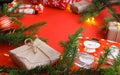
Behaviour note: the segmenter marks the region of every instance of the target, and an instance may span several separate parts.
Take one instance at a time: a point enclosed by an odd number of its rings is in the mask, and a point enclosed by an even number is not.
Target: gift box
[[[27,4],[23,4],[19,6],[18,9],[13,13],[21,13],[30,14],[34,14],[43,13],[44,7],[42,4],[37,5]],[[17,5],[15,4],[11,4],[7,5],[9,6],[9,11],[10,11]]]
[[[46,6],[53,7],[61,9],[66,9],[69,4],[69,1],[71,0],[43,0],[43,5]]]
[[[70,9],[71,9],[73,13],[79,14],[85,11],[86,11],[86,9],[92,4],[89,2],[85,1],[81,1],[79,2],[75,2],[71,4],[70,5]]]
[[[108,26],[109,25],[108,29],[107,38],[107,39],[113,41],[120,42],[120,23],[116,22],[109,22]]]
[[[59,59],[60,53],[48,45],[39,39],[37,37],[34,41],[28,40],[27,41],[27,42],[29,41],[30,43],[25,43],[25,45],[19,47],[12,50],[11,49],[9,53],[10,55],[10,56],[13,61],[14,62],[20,67],[25,68],[29,70],[34,68],[38,66],[54,64],[57,59]]]

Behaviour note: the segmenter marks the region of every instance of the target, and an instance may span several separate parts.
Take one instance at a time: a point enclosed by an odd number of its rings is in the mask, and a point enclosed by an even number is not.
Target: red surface
[[[38,36],[45,38],[49,39],[48,40],[48,44],[52,47],[58,51],[62,53],[63,51],[63,49],[60,44],[60,41],[67,41],[69,35],[74,33],[75,31],[81,27],[85,28],[86,29],[83,35],[83,36],[87,36],[97,38],[105,38],[104,35],[103,31],[101,31],[101,26],[104,22],[103,23],[103,18],[108,15],[110,15],[104,12],[106,11],[104,11],[99,15],[101,16],[96,17],[96,23],[97,21],[96,25],[91,25],[84,23],[80,23],[80,15],[77,15],[72,13],[67,10],[62,10],[53,8],[49,8],[45,7],[44,12],[42,14],[34,15],[26,15],[22,18],[20,20],[27,26],[28,26],[37,22],[45,21],[48,23],[45,26],[41,27],[40,32],[39,31]],[[8,55],[8,51],[15,48],[15,47],[8,45],[4,44],[0,44],[0,65],[13,66],[14,66],[13,62],[11,61],[9,56],[6,56],[7,53]]]

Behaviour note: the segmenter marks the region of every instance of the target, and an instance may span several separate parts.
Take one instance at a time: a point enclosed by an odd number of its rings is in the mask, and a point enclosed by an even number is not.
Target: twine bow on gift
[[[38,53],[37,52],[37,46],[36,46],[31,38],[29,38],[25,40],[25,45],[31,46],[33,49],[34,54]]]
[[[50,61],[50,65],[52,62],[50,58],[44,51],[45,50],[43,50],[35,44],[34,45],[34,41],[30,38],[29,38],[25,40],[25,44],[32,47],[30,48],[33,48],[33,53],[36,54],[39,49]]]

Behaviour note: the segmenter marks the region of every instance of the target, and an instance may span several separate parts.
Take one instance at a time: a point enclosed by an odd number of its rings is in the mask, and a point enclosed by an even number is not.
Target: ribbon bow
[[[33,48],[33,51],[35,55],[39,49],[50,61],[51,64],[52,62],[50,58],[44,51],[45,50],[43,50],[35,44],[34,45],[34,41],[30,38],[29,38],[25,40],[25,44],[32,47],[30,48]]]

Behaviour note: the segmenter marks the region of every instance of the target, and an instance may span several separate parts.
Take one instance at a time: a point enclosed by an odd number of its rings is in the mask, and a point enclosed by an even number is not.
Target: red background
[[[98,38],[102,38],[106,39],[105,36],[108,36],[103,33],[105,32],[101,30],[101,26],[104,24],[104,20],[103,18],[107,17],[105,16],[109,16],[111,15],[106,12],[107,9],[105,9],[105,10],[101,12],[99,16],[95,18],[96,24],[94,25],[89,24],[85,23],[81,23],[80,20],[81,15],[78,15],[73,13],[68,10],[63,10],[54,8],[46,7],[45,6],[44,11],[42,14],[34,15],[30,15],[26,14],[23,18],[19,19],[27,26],[28,26],[35,23],[45,21],[48,23],[45,26],[41,27],[41,28],[38,34],[37,35],[41,37],[49,39],[48,40],[48,45],[49,45],[58,51],[62,53],[65,50],[61,47],[60,42],[61,41],[66,41],[68,40],[68,36],[72,34],[81,27],[85,28],[85,33],[84,31],[83,36]],[[9,50],[11,50],[15,48],[16,47],[6,44],[1,44],[0,42],[0,65],[13,66],[14,66],[14,65],[9,56],[7,56]],[[120,11],[120,9],[117,9],[117,11]],[[120,6],[116,7],[119,8],[119,7]]]

